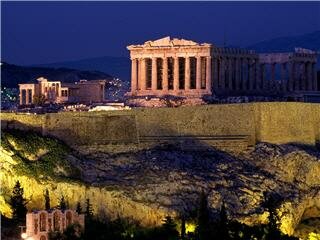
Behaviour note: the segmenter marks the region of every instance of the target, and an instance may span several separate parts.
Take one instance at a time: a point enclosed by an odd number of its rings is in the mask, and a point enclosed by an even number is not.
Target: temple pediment
[[[132,48],[136,47],[140,48],[151,47],[162,47],[187,46],[198,46],[211,45],[209,44],[203,43],[205,44],[200,44],[196,42],[189,40],[175,38],[171,39],[170,36],[168,36],[157,40],[151,41],[146,41],[144,44],[140,45],[132,45],[128,46],[128,48]]]
[[[168,36],[157,40],[152,41],[148,41],[143,44],[146,46],[158,47],[165,46],[194,46],[199,45],[199,44],[193,41],[189,40],[174,38],[172,39]]]

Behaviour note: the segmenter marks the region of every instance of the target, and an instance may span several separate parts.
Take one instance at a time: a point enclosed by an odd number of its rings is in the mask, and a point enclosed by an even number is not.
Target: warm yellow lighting
[[[186,223],[186,233],[191,233],[195,232],[196,226],[194,223]]]
[[[33,237],[29,237],[25,240],[34,240],[34,238]]]
[[[24,240],[25,239],[29,236],[25,233],[22,233],[21,236]]]
[[[313,232],[309,234],[308,239],[309,240],[320,240],[320,234],[318,234]]]

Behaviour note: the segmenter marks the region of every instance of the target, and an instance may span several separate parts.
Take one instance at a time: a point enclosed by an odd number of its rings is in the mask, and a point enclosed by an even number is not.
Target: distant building
[[[94,80],[90,81],[84,80],[80,80],[79,82],[71,83],[62,83],[59,81],[49,81],[42,77],[37,79],[38,83],[19,84],[20,98],[20,105],[30,105],[42,101],[45,103],[94,103],[103,102],[105,99],[105,80]]]
[[[319,95],[320,84],[317,80],[316,66],[317,58],[317,53],[308,49],[296,48],[293,52],[260,54],[251,50],[219,47],[206,43],[201,44],[188,40],[167,37],[153,41],[148,41],[141,45],[132,45],[128,46],[132,63],[131,70],[131,91],[127,94],[133,98],[148,96],[164,97],[169,95],[179,97],[200,98],[212,95],[220,97],[239,96],[273,96],[291,98],[303,98],[307,95]]]
[[[27,240],[29,238],[35,240],[48,240],[48,232],[54,231],[63,232],[69,225],[77,223],[84,228],[84,214],[78,214],[76,211],[68,209],[63,211],[56,209],[55,210],[49,211],[43,210],[35,212],[27,213],[26,218],[26,232],[23,234]]]

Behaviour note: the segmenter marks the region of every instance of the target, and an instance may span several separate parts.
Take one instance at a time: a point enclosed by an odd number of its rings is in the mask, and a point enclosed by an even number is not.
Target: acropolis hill
[[[267,214],[262,206],[264,191],[278,192],[284,199],[279,209],[282,231],[288,234],[306,236],[301,229],[300,221],[320,216],[319,188],[320,156],[315,146],[319,144],[320,136],[320,105],[303,103],[250,103],[245,104],[210,105],[189,107],[148,109],[137,109],[99,113],[86,112],[82,113],[59,113],[40,115],[27,115],[8,113],[2,113],[1,117],[3,132],[2,137],[1,160],[2,170],[0,175],[3,192],[0,199],[0,208],[3,213],[10,215],[6,199],[16,180],[20,180],[30,201],[28,207],[41,208],[43,192],[48,187],[52,195],[52,203],[56,204],[62,192],[73,208],[77,201],[91,198],[96,215],[120,216],[132,218],[139,221],[144,225],[159,225],[166,214],[176,216],[183,211],[190,211],[195,208],[200,190],[208,192],[209,205],[213,212],[220,207],[223,200],[226,204],[230,217],[250,225],[266,222]],[[51,137],[62,140],[69,145],[71,149]],[[22,130],[31,130],[40,134],[30,133],[26,134]]]
[[[273,72],[271,82],[262,81],[253,73],[247,58],[252,57],[251,52],[217,52],[228,58],[229,68],[225,68],[226,59],[220,57],[218,63],[220,73],[211,79],[211,55],[210,45],[174,40],[169,52],[175,54],[184,43],[183,55],[187,46],[201,56],[190,56],[181,62],[181,57],[166,57],[158,62],[159,56],[151,59],[147,52],[171,39],[163,39],[154,46],[154,42],[128,47],[132,52],[133,77],[129,99],[148,102],[152,97],[164,97],[170,95],[192,99],[200,99],[200,106],[188,106],[152,108],[129,108],[118,111],[92,112],[64,112],[40,114],[1,113],[2,142],[0,154],[1,171],[0,176],[3,192],[0,198],[0,210],[7,216],[11,215],[7,198],[16,181],[20,181],[25,190],[29,208],[41,208],[44,189],[49,188],[53,205],[57,204],[61,194],[68,200],[72,209],[78,201],[90,198],[96,216],[113,219],[119,216],[139,221],[144,226],[158,226],[166,215],[176,217],[194,212],[197,207],[199,195],[202,191],[207,192],[210,213],[215,215],[224,203],[229,218],[251,226],[267,223],[269,214],[265,207],[265,193],[278,193],[282,200],[277,210],[280,231],[306,239],[309,232],[319,230],[320,204],[320,104],[299,102],[259,102],[231,104],[204,104],[201,99],[210,94],[257,93],[269,95],[274,89],[276,93],[301,98],[309,94],[317,94],[314,70],[314,53],[294,53],[294,57],[306,57],[307,77],[291,78],[287,81],[275,81]],[[33,93],[32,89],[24,89],[26,99],[30,99]],[[60,84],[48,90],[59,94]],[[135,54],[142,54],[142,60],[137,60]],[[242,64],[241,71],[233,63]],[[180,72],[180,64],[187,67]],[[230,70],[227,79],[224,70]],[[230,66],[235,66],[235,70],[233,75]],[[202,57],[204,47],[207,55]],[[231,58],[231,53],[236,55],[235,59]],[[49,86],[50,82],[42,81]]]

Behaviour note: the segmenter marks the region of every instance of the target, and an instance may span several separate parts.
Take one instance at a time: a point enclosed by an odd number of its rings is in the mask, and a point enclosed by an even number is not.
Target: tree
[[[68,226],[66,228],[63,232],[55,231],[56,232],[50,231],[48,235],[48,239],[53,240],[80,240],[84,239],[83,229],[82,226],[76,223]]]
[[[162,226],[162,232],[164,239],[178,239],[179,235],[178,231],[176,229],[177,225],[176,224],[172,218],[171,216],[166,216],[163,222],[164,222]]]
[[[183,215],[181,218],[181,235],[180,235],[182,240],[186,239],[185,238],[186,230],[186,223],[185,218]]]
[[[81,203],[79,202],[77,202],[76,211],[79,215],[80,214],[82,213]]]
[[[46,189],[44,194],[45,204],[45,210],[50,210],[51,206],[50,208],[50,200],[49,191],[50,190]]]
[[[93,214],[92,204],[90,203],[90,199],[88,199],[90,198],[86,199],[86,207],[85,214],[88,219],[92,218]]]
[[[228,220],[227,215],[226,208],[224,203],[222,203],[222,204],[219,215],[219,222],[218,226],[219,230],[219,238],[224,239],[229,239],[228,228]]]
[[[266,235],[266,240],[275,240],[273,239],[285,240],[296,239],[295,237],[291,237],[287,235],[285,235],[278,229],[278,225],[279,219],[276,211],[278,207],[282,200],[282,198],[279,194],[275,193],[273,193],[269,194],[265,192],[264,195],[265,203],[264,201],[264,206],[268,211],[269,212],[268,223],[266,229],[267,234]]]
[[[67,204],[65,199],[63,195],[62,196],[60,199],[59,205],[59,209],[63,211],[67,209]]]
[[[10,198],[10,199],[9,203],[12,209],[12,215],[14,220],[18,222],[22,222],[25,219],[27,211],[26,204],[27,206],[27,200],[23,197],[24,193],[24,189],[21,186],[19,181],[17,181],[13,189],[12,195]]]
[[[67,227],[63,233],[64,239],[69,240],[78,240],[83,239],[83,231],[82,226],[76,223],[68,226]]]
[[[207,195],[202,191],[200,195],[198,212],[197,221],[197,225],[196,232],[200,240],[203,240],[210,239],[210,219],[208,206]]]

